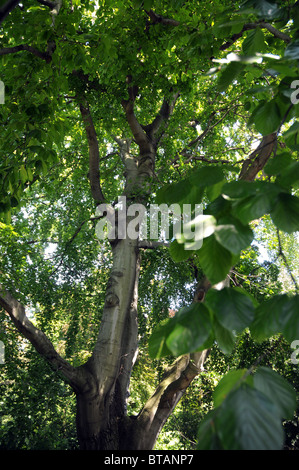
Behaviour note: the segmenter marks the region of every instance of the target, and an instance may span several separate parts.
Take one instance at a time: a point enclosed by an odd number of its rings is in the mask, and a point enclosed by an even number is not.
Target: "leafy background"
[[[290,105],[291,84],[298,74],[299,45],[297,37],[299,14],[296,2],[248,1],[239,6],[227,2],[201,2],[199,14],[197,2],[124,1],[99,3],[98,9],[93,2],[73,0],[71,9],[63,8],[56,19],[54,29],[48,10],[29,0],[25,10],[17,7],[1,26],[1,48],[30,43],[38,50],[45,51],[54,41],[56,45],[50,64],[27,51],[1,55],[1,79],[5,84],[5,106],[0,107],[1,124],[0,281],[7,288],[13,287],[18,298],[28,306],[36,324],[46,332],[60,353],[76,366],[83,363],[91,353],[99,325],[111,260],[109,250],[96,239],[93,202],[88,187],[87,146],[75,97],[83,93],[93,108],[101,154],[101,182],[108,200],[113,202],[125,184],[118,149],[112,134],[126,136],[130,133],[119,102],[126,97],[125,79],[129,72],[142,85],[135,112],[142,123],[157,113],[164,93],[179,89],[182,97],[174,112],[157,153],[156,177],[152,184],[152,202],[195,203],[202,200],[212,233],[205,237],[202,248],[191,253],[184,250],[182,240],[174,240],[169,251],[145,252],[142,257],[139,312],[140,334],[140,352],[133,374],[128,409],[134,415],[154,390],[174,355],[213,345],[203,372],[192,384],[164,428],[156,445],[157,449],[229,448],[256,447],[259,429],[263,430],[265,448],[279,447],[283,441],[280,421],[286,434],[284,445],[286,449],[298,449],[298,413],[293,390],[298,391],[298,365],[292,363],[290,342],[298,337],[298,244],[299,218],[298,105]],[[76,449],[74,398],[58,374],[54,374],[27,342],[18,335],[2,311],[0,338],[5,344],[5,364],[1,366],[1,405],[0,446],[4,449]],[[235,181],[246,158],[263,136],[278,131],[279,138],[275,153],[256,182]],[[191,303],[196,280],[204,273],[216,284],[230,272],[232,290],[210,291],[205,306],[185,308]],[[181,22],[178,28],[148,27],[146,11],[152,8]],[[245,32],[233,45],[233,51],[223,47],[227,38],[238,35],[247,22],[260,22],[260,26]],[[290,38],[286,43],[261,25],[269,21]],[[279,390],[276,402],[267,392],[268,381]],[[269,423],[262,427],[259,419],[270,408]],[[249,431],[249,441],[243,441],[245,421]],[[246,375],[253,365],[258,369],[253,376]],[[204,318],[205,331],[195,315]],[[251,413],[258,402],[260,415]],[[169,319],[170,309],[180,313]],[[227,307],[226,316],[222,308],[224,301]],[[282,402],[290,405],[282,410]]]

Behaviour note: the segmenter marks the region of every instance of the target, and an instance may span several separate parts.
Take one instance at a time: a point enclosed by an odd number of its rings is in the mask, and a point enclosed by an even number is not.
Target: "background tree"
[[[298,338],[298,295],[276,295],[258,299],[236,285],[231,269],[238,264],[241,254],[254,241],[253,222],[269,213],[278,232],[298,232],[299,198],[295,195],[298,185],[296,84],[298,51],[297,36],[298,6],[293,2],[248,1],[241,5],[229,2],[143,2],[37,2],[33,0],[13,9],[2,23],[0,54],[2,58],[1,78],[5,85],[5,105],[1,107],[2,127],[1,198],[2,231],[1,304],[19,331],[74,391],[77,405],[77,434],[81,449],[152,449],[164,424],[191,383],[201,371],[209,350],[216,341],[223,353],[232,353],[238,334],[247,328],[258,342],[280,333],[290,342]],[[270,368],[258,367],[258,362],[248,369],[242,368],[228,374],[214,391],[214,408],[201,425],[198,448],[278,448],[282,446],[281,418],[292,418],[295,407],[294,389]],[[127,207],[137,203],[149,208],[151,203],[204,204],[202,248],[192,242],[187,251],[184,238],[173,238],[167,255],[163,240],[141,240],[135,218],[126,220],[126,230],[133,221],[137,239],[123,238],[119,223],[115,240],[98,242],[95,229],[104,215],[95,209],[100,203],[115,206],[119,196],[125,196]],[[150,332],[149,353],[155,361],[164,356],[176,357],[161,377],[157,388],[136,413],[128,414],[127,403],[130,378],[141,341]],[[149,279],[153,296],[144,295],[145,304],[138,304],[139,279]],[[169,307],[182,307],[176,315],[153,330],[154,326],[167,318]],[[298,290],[296,279],[292,277],[292,290]],[[285,257],[280,243],[279,256]],[[189,293],[196,283],[195,295]]]

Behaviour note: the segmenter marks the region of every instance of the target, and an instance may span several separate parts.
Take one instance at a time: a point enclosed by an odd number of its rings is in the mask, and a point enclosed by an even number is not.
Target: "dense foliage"
[[[298,110],[299,8],[296,1],[249,0],[244,2],[103,0],[42,1],[30,0],[5,11],[13,2],[2,2],[0,13],[0,78],[5,86],[5,103],[0,105],[1,132],[0,147],[0,285],[26,306],[27,316],[49,337],[57,353],[77,369],[92,356],[98,335],[113,258],[110,242],[96,238],[97,206],[103,199],[111,205],[128,189],[126,155],[140,163],[140,136],[154,139],[155,164],[149,180],[129,193],[133,203],[177,205],[183,212],[184,204],[202,204],[203,214],[188,221],[194,235],[200,229],[200,240],[170,233],[170,248],[160,236],[156,249],[141,250],[138,314],[139,353],[133,370],[127,406],[128,415],[137,415],[155,390],[175,357],[211,350],[202,372],[190,385],[157,441],[156,448],[193,449],[265,449],[298,448],[296,397],[298,389],[298,365],[291,345],[299,339],[298,254],[299,210]],[[0,449],[77,449],[75,426],[75,398],[61,371],[54,371],[17,331],[3,310],[1,314],[0,339],[5,347],[5,363],[0,365],[1,381]],[[194,302],[194,290],[205,276],[210,284],[203,301]],[[97,137],[98,165],[95,185],[92,156],[95,141],[90,137],[93,126]],[[230,281],[220,290],[214,287],[226,279]]]

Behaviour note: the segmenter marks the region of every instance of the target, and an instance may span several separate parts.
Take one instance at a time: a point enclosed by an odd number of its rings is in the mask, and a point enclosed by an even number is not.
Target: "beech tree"
[[[297,281],[292,275],[290,292],[271,296],[261,303],[248,291],[233,284],[232,270],[245,250],[254,242],[256,221],[268,215],[279,232],[294,233],[299,230],[297,115],[298,5],[293,1],[249,0],[245,2],[132,1],[52,1],[30,0],[23,3],[5,2],[0,11],[1,78],[6,95],[1,110],[1,231],[2,249],[0,306],[6,311],[17,329],[73,390],[77,403],[77,436],[81,449],[113,450],[152,449],[161,429],[194,378],[202,371],[208,352],[215,342],[225,354],[232,351],[238,334],[247,329],[257,343],[280,333],[291,343],[299,338]],[[294,389],[272,369],[258,366],[258,361],[249,368],[230,371],[215,390],[214,409],[199,426],[198,449],[277,449],[283,446],[282,419],[292,418],[296,404]],[[175,315],[154,328],[148,343],[152,359],[173,358],[155,392],[134,417],[126,412],[131,376],[140,342],[140,312],[138,308],[138,279],[146,274],[146,252],[157,252],[163,266],[166,250],[173,260],[167,275],[170,279],[177,264],[193,272],[196,286],[189,305],[183,305]],[[75,330],[83,350],[76,357],[58,344],[54,309],[77,289],[78,297],[95,294],[92,302],[82,303],[86,324]],[[154,204],[176,210],[192,206],[190,217],[168,226],[170,233],[143,236],[141,220],[153,223],[151,208]],[[109,219],[114,224],[115,236],[100,237]],[[66,317],[71,323],[73,312],[66,309]],[[200,203],[204,213],[196,212]],[[51,247],[53,256],[46,256]]]

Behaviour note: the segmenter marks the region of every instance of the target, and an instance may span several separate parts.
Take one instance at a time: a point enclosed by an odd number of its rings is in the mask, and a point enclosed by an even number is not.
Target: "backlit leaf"
[[[222,326],[230,331],[232,330],[241,331],[246,327],[250,325],[254,318],[254,306],[250,298],[239,289],[226,287],[220,290],[212,289],[206,294],[206,303],[212,310],[217,319]]]

